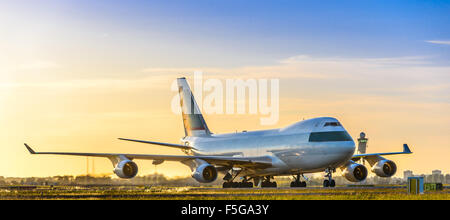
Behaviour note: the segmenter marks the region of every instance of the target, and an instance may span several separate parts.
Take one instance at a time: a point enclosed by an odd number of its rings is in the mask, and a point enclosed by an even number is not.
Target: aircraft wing
[[[126,154],[104,153],[88,153],[66,152],[35,152],[32,148],[25,144],[25,146],[30,153],[33,154],[61,155],[80,156],[101,157],[108,158],[121,157],[125,157],[131,160],[136,159],[146,160],[163,161],[176,161],[180,162],[189,160],[200,159],[214,165],[227,166],[233,166],[245,168],[266,168],[272,166],[272,159],[269,157],[241,157],[219,156],[202,156],[180,155],[161,155],[139,154]]]
[[[361,154],[359,154],[353,155],[352,159],[353,161],[357,161],[361,159],[361,158],[366,159],[376,158],[381,156],[384,155],[390,155],[407,154],[412,154],[412,153],[407,144],[404,144],[403,147],[403,152],[395,152],[379,153]]]

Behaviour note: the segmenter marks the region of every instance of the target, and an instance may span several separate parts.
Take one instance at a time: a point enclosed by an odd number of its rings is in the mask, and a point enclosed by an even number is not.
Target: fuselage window
[[[309,142],[324,142],[343,141],[352,141],[352,139],[350,135],[345,131],[334,131],[332,132],[313,132],[311,133],[309,138]]]
[[[324,126],[325,127],[330,126],[337,127],[335,126],[340,126],[342,125],[338,122],[326,122]]]

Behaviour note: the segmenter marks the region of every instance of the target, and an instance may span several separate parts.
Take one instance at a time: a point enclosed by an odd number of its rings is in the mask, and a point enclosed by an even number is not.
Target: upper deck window
[[[335,126],[340,126],[342,125],[338,122],[326,122],[324,126],[325,127],[330,126],[337,127]]]

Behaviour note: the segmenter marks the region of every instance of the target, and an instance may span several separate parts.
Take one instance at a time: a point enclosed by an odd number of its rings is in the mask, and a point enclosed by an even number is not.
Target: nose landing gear
[[[327,168],[325,171],[327,174],[324,176],[329,179],[325,179],[323,183],[323,187],[335,187],[336,183],[335,185],[335,181],[336,180],[332,179],[332,173],[336,172],[335,171],[335,168]]]

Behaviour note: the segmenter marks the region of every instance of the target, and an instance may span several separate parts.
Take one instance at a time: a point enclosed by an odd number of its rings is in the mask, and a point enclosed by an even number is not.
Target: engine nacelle
[[[206,163],[197,167],[192,174],[192,177],[198,181],[198,182],[205,183],[209,183],[215,181],[217,178],[217,171],[215,167],[210,164]]]
[[[380,160],[372,167],[371,171],[380,177],[389,177],[393,176],[396,172],[397,171],[397,167],[395,163],[393,161],[389,160]]]
[[[132,178],[136,176],[138,172],[138,167],[135,163],[130,160],[121,160],[116,166],[113,171],[118,177],[128,179]]]
[[[349,181],[354,182],[359,182],[365,180],[368,174],[367,168],[363,165],[355,163],[352,163],[348,165],[343,172],[343,176]]]

